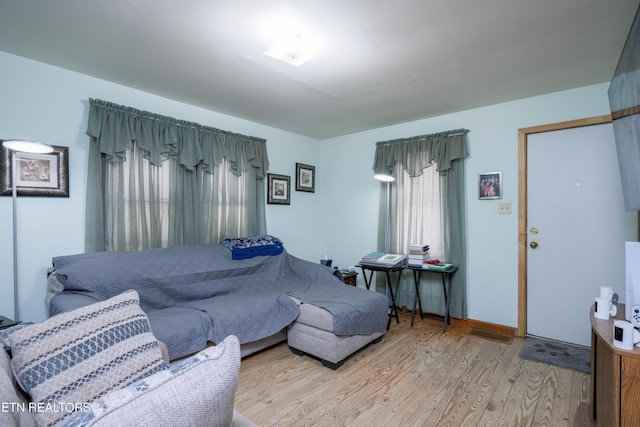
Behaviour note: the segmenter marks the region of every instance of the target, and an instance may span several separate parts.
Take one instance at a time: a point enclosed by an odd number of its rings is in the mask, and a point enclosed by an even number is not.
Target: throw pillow
[[[209,427],[230,426],[232,421],[234,400],[238,381],[240,365],[240,345],[237,337],[231,335],[218,345],[203,350],[191,357],[176,363],[168,369],[148,377],[124,388],[108,393],[90,404],[90,410],[86,412],[77,412],[58,427],[106,427],[126,425],[133,425],[132,420],[139,426],[205,426]]]
[[[11,348],[12,356],[11,365],[15,377],[19,384],[31,397],[34,405],[33,410],[38,425],[52,425],[61,421],[77,410],[86,410],[88,403],[111,391],[123,387],[169,367],[163,359],[159,344],[152,332],[146,314],[139,308],[139,298],[136,291],[127,291],[110,299],[54,316],[41,323],[21,327],[11,331],[4,338],[4,344]]]

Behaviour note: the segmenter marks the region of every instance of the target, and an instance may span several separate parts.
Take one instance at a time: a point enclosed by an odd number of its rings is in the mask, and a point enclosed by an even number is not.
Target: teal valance
[[[435,164],[438,172],[443,175],[452,167],[451,162],[457,159],[463,159],[469,156],[466,136],[469,131],[464,128],[438,133],[386,141],[377,141],[373,168],[376,173],[392,174],[395,164],[399,162],[404,170],[412,177],[421,175],[424,169]]]
[[[265,139],[234,133],[133,108],[91,98],[87,133],[98,146],[100,151],[108,162],[121,162],[126,160],[126,151],[132,148],[132,141],[136,141],[137,146],[146,152],[145,156],[153,165],[158,165],[165,159],[170,157],[175,159],[188,170],[194,170],[196,166],[207,172],[212,173],[215,165],[220,163],[225,158],[230,161],[231,172],[238,176],[250,168],[254,168],[258,178],[264,178],[269,165]]]

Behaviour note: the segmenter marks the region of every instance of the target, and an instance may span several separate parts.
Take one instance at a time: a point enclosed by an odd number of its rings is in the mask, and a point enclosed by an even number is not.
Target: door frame
[[[528,136],[532,134],[554,131],[611,123],[612,119],[610,114],[594,117],[531,127],[527,128],[522,128],[518,130],[518,325],[516,335],[525,338],[527,331],[527,210],[527,160]],[[639,213],[639,224],[640,222],[640,211]]]

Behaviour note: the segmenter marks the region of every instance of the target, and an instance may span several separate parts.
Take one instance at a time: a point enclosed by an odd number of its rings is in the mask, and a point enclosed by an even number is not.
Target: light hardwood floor
[[[311,357],[294,355],[285,343],[242,360],[235,408],[261,426],[390,426],[589,426],[589,375],[519,358],[524,338],[516,338],[510,345],[467,334],[470,328],[460,325],[451,325],[443,335],[441,322],[434,319],[418,320],[410,327],[410,313],[400,313],[401,324],[393,323],[380,343],[371,345],[353,355],[335,372]]]

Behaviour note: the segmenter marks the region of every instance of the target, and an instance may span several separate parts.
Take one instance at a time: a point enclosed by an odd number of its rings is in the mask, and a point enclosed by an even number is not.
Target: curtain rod
[[[443,136],[450,137],[448,136],[453,136],[464,135],[470,131],[467,129],[456,129],[453,130],[436,133],[426,135],[422,135],[404,138],[400,138],[392,140],[382,141],[377,142],[376,145],[391,145],[396,143],[405,142],[409,142],[413,140],[433,138]]]
[[[98,99],[89,98],[91,104],[97,105],[115,111],[119,111],[138,115],[147,119],[164,122],[178,126],[195,128],[206,132],[219,133],[234,136],[266,143],[266,139],[232,132],[223,130],[193,122],[183,120],[161,115],[132,107],[116,104],[111,102]]]

